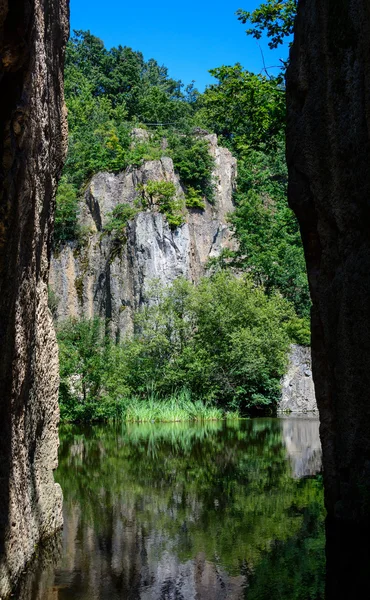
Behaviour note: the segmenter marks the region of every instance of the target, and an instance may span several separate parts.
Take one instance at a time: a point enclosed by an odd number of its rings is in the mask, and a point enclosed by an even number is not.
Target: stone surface
[[[54,484],[53,471],[57,464],[58,432],[58,356],[52,321],[47,305],[47,281],[49,264],[51,231],[55,189],[65,155],[67,134],[63,94],[62,71],[65,45],[68,33],[68,9],[66,0],[2,0],[0,4],[0,346],[1,350],[0,377],[0,597],[4,597],[41,540],[53,534],[62,524],[62,497],[60,488]]]
[[[175,186],[177,196],[184,198],[184,192],[171,158],[165,157],[160,160],[146,162],[139,168],[130,168],[118,174],[100,173],[93,177],[87,189],[80,216],[81,225],[88,232],[86,243],[79,249],[77,242],[67,244],[51,258],[50,285],[57,297],[57,319],[61,321],[71,316],[82,317],[100,316],[110,319],[117,338],[132,330],[134,311],[144,303],[150,301],[150,289],[155,280],[167,286],[180,276],[196,282],[206,271],[207,260],[212,257],[218,256],[222,249],[235,247],[227,221],[227,216],[234,208],[232,199],[236,178],[236,161],[228,150],[218,147],[216,135],[206,135],[215,164],[214,177],[216,190],[214,206],[207,202],[204,210],[194,209],[186,210],[186,222],[179,228],[171,230],[164,216],[156,211],[141,211],[127,226],[125,243],[117,244],[113,236],[102,234],[102,230],[115,206],[121,203],[133,205],[138,195],[137,186],[151,180],[172,182]],[[135,130],[135,138],[140,137],[140,130]]]
[[[370,147],[369,126],[370,104],[370,4],[361,0],[347,0],[335,3],[330,0],[299,0],[295,36],[287,77],[287,157],[289,172],[289,201],[300,222],[313,304],[312,321],[312,353],[317,402],[320,414],[326,503],[329,518],[370,526],[370,226]]]
[[[288,370],[282,381],[282,396],[278,406],[278,411],[287,411],[295,413],[311,412],[317,410],[314,385],[312,374],[311,357],[311,349],[309,348],[297,345],[292,345],[289,360]]]

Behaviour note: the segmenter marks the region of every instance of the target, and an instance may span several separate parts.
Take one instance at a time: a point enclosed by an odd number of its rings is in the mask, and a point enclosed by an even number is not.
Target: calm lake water
[[[257,419],[224,423],[102,426],[90,428],[67,427],[61,430],[60,463],[56,476],[64,491],[64,532],[52,548],[43,552],[18,597],[27,600],[262,600],[319,600],[324,597],[325,558],[324,513],[318,420],[311,418],[290,418]]]

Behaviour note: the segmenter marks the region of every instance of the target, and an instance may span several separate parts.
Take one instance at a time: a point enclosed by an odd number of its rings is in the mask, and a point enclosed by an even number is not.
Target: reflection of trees
[[[324,600],[325,576],[325,533],[323,525],[323,512],[321,502],[313,502],[304,510],[302,525],[298,535],[293,536],[285,541],[276,541],[272,544],[270,552],[264,554],[254,570],[250,575],[248,591],[246,595],[247,600],[297,600]]]
[[[64,490],[66,515],[65,556],[58,578],[74,571],[73,587],[81,599],[99,597],[99,585],[117,588],[129,598],[154,598],[139,593],[144,583],[154,592],[165,571],[170,589],[188,571],[187,586],[191,577],[199,598],[206,598],[205,591],[225,579],[228,598],[239,598],[242,584],[249,573],[258,589],[259,576],[272,560],[272,569],[288,567],[283,555],[293,556],[303,535],[307,536],[307,522],[315,522],[317,530],[311,539],[321,545],[316,534],[322,523],[322,488],[315,479],[299,480],[293,478],[279,421],[264,419],[230,423],[227,427],[223,423],[150,425],[99,427],[84,431],[73,427],[63,428],[61,438],[60,466],[56,475]],[[190,589],[185,599],[194,597]]]

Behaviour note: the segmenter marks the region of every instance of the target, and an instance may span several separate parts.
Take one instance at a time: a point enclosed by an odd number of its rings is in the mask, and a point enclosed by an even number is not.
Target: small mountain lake
[[[87,428],[68,426],[61,429],[60,461],[56,476],[64,491],[64,530],[47,555],[43,553],[20,597],[35,600],[276,600],[319,600],[324,597],[325,545],[323,494],[318,419],[304,416],[221,422],[100,426]]]

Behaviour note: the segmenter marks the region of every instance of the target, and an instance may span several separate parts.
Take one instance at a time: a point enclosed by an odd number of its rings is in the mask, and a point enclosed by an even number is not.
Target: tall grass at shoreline
[[[185,389],[164,399],[159,398],[156,393],[151,393],[147,399],[132,398],[122,412],[122,418],[127,422],[176,422],[198,420],[221,420],[224,416],[224,411],[217,407],[205,405],[201,400],[192,400],[191,393]]]
[[[228,412],[217,407],[205,403],[201,400],[192,398],[191,392],[187,389],[183,389],[165,397],[161,397],[153,391],[148,391],[147,395],[143,397],[122,398],[115,402],[105,403],[94,402],[80,403],[77,411],[75,405],[73,413],[68,414],[65,410],[61,410],[61,423],[84,423],[116,421],[131,423],[162,423],[218,421],[225,419],[237,419],[241,417],[238,411]]]

